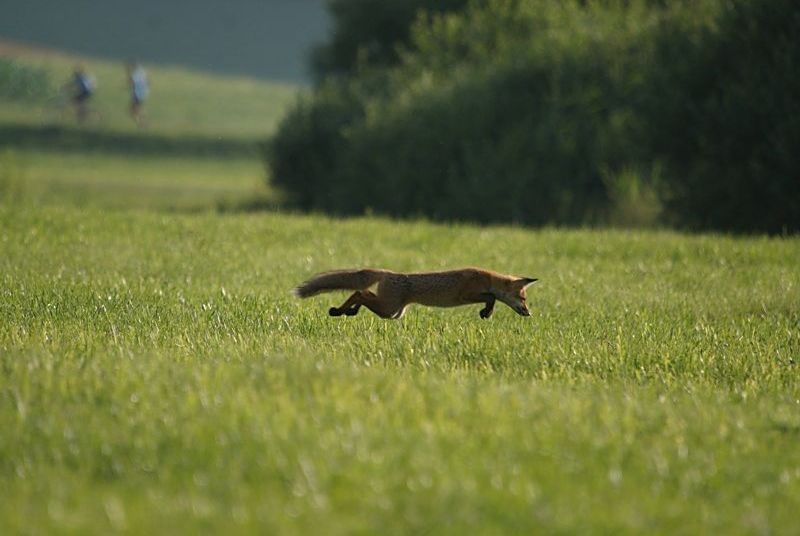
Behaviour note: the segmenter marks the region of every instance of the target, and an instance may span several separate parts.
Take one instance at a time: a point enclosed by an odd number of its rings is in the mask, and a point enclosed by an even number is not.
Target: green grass
[[[78,125],[67,101],[55,95],[51,100],[15,101],[0,99],[0,183],[10,181],[23,185],[26,198],[46,203],[66,201],[71,204],[109,208],[194,209],[274,203],[280,198],[266,186],[265,171],[257,146],[273,132],[280,117],[297,95],[298,87],[238,77],[221,77],[178,68],[148,67],[153,92],[146,103],[147,129],[138,129],[127,114],[129,99],[124,65],[52,51],[14,47],[0,42],[0,51],[22,65],[44,69],[55,83],[67,81],[74,66],[80,63],[98,78],[99,87],[91,105],[96,114],[86,125]]]
[[[671,233],[492,228],[274,214],[176,214],[21,205],[0,209],[0,356],[0,533],[200,532],[441,534],[620,533],[792,533],[800,501],[800,375],[799,368],[800,242],[796,239],[735,238]],[[541,278],[530,294],[531,318],[520,318],[501,305],[488,322],[477,317],[479,306],[454,309],[411,308],[401,321],[383,321],[365,312],[353,318],[329,318],[325,310],[344,297],[332,294],[300,302],[288,290],[313,272],[336,267],[370,265],[409,270],[457,267],[468,263]]]
[[[270,133],[286,100],[261,100],[271,89],[177,70],[153,70],[152,127],[141,133],[126,121],[123,67],[89,60],[107,93],[98,102],[103,124],[77,127],[64,118],[41,123],[34,104],[0,107],[0,313],[0,534],[217,533],[340,534],[677,533],[762,534],[795,532],[800,496],[800,311],[800,240],[651,232],[527,229],[265,213],[221,212],[213,208],[278,198],[265,185],[252,142]],[[290,288],[318,270],[363,265],[416,270],[478,265],[542,279],[529,293],[532,318],[520,318],[500,304],[491,320],[480,320],[477,306],[449,310],[412,307],[401,321],[383,321],[364,311],[355,318],[329,318],[325,311],[345,296],[327,295],[301,302],[289,296]],[[50,61],[66,74],[71,64],[56,56],[25,61]],[[207,96],[181,101],[195,89]]]
[[[0,166],[6,166],[15,177],[14,181],[24,197],[49,204],[58,203],[114,209],[130,208],[192,210],[249,204],[256,200],[274,202],[280,197],[266,187],[264,164],[251,156],[240,156],[220,158],[215,156],[123,155],[96,151],[48,151],[37,149],[0,152]]]

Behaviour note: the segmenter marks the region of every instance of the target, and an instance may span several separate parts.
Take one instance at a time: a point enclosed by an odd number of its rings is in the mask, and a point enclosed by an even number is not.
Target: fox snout
[[[514,310],[521,316],[530,316],[530,312],[529,310],[525,304],[519,304],[521,305],[516,305],[514,306]]]

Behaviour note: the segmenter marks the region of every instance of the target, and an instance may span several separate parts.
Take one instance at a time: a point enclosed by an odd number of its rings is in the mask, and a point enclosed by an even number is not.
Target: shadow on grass
[[[95,150],[113,154],[135,154],[139,155],[152,154],[171,156],[212,156],[227,157],[250,156],[256,155],[258,151],[258,141],[251,139],[186,135],[167,135],[148,132],[134,133],[114,132],[56,125],[41,126],[0,124],[0,148],[22,148],[70,151],[79,150]]]

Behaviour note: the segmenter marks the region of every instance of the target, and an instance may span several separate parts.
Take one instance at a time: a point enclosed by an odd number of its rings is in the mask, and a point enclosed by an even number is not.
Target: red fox
[[[380,317],[388,319],[399,319],[409,304],[415,303],[429,306],[450,307],[478,303],[486,304],[479,312],[481,318],[487,319],[492,315],[496,299],[500,300],[522,316],[531,316],[526,304],[526,288],[538,280],[534,278],[516,277],[478,268],[467,268],[450,271],[414,273],[399,273],[386,270],[366,269],[332,271],[319,274],[295,288],[293,292],[297,297],[304,298],[335,290],[351,290],[355,291],[341,306],[328,309],[330,316],[355,316],[362,305]],[[376,292],[367,290],[377,283]]]

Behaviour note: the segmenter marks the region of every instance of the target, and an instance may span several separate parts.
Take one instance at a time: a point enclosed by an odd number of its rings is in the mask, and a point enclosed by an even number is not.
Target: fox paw
[[[358,314],[359,309],[357,308],[352,308],[345,310],[343,313],[347,316],[354,316]]]
[[[479,313],[480,317],[484,319],[488,319],[492,314],[493,311],[485,309],[481,309]]]
[[[329,310],[329,315],[333,317],[335,317],[342,316],[343,312],[339,309],[335,307],[331,307]]]

